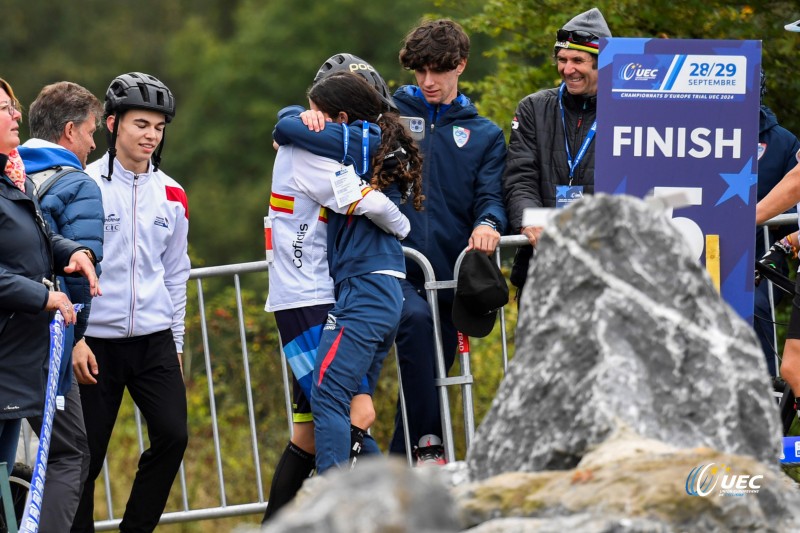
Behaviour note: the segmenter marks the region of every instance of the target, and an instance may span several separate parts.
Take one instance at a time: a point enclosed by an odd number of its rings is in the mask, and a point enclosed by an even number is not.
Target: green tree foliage
[[[266,213],[274,152],[270,143],[277,110],[288,104],[306,104],[305,93],[321,63],[335,52],[350,51],[370,61],[389,78],[399,71],[396,58],[398,40],[413,23],[426,2],[416,1],[409,6],[366,4],[343,0],[323,3],[305,0],[293,2],[275,2],[243,1],[233,15],[233,32],[230,38],[222,40],[203,26],[206,21],[198,17],[188,23],[170,43],[171,63],[183,86],[183,109],[199,111],[175,121],[175,146],[181,146],[174,160],[175,167],[190,169],[190,201],[204,215],[193,218],[192,234],[202,236],[203,256],[223,262],[249,260],[262,254],[261,221]]]
[[[12,1],[4,5],[6,28],[0,46],[5,68],[2,76],[11,82],[23,102],[29,104],[43,85],[65,79],[79,82],[101,97],[113,76],[136,69],[157,75],[170,86],[178,99],[178,118],[168,127],[163,169],[187,187],[192,217],[190,239],[199,263],[213,265],[261,258],[261,219],[266,212],[273,157],[270,138],[277,110],[290,103],[305,103],[304,93],[321,61],[337,51],[350,51],[368,59],[394,87],[414,79],[399,67],[396,56],[404,34],[425,14],[434,10],[463,22],[474,42],[469,67],[462,79],[462,88],[477,102],[481,111],[508,130],[516,103],[527,94],[557,84],[558,77],[551,58],[555,31],[572,16],[595,5],[602,10],[615,36],[680,38],[761,39],[769,91],[766,100],[787,128],[800,133],[800,117],[796,103],[800,88],[795,59],[800,37],[785,31],[783,25],[800,17],[800,10],[794,1],[685,0],[680,2],[624,0],[561,2],[554,0],[412,0],[408,2],[298,1],[221,0],[121,1],[83,0],[80,4]],[[100,132],[94,157],[105,149],[104,133]]]
[[[167,2],[152,0],[106,2],[98,0],[83,0],[80,4],[12,1],[3,6],[8,26],[0,43],[0,52],[5,59],[3,77],[11,82],[24,104],[30,103],[43,85],[64,79],[83,84],[101,98],[113,77],[123,72],[142,71],[158,76],[176,94],[177,116],[167,129],[162,168],[188,189],[191,221],[190,242],[201,264],[222,264],[260,259],[263,253],[262,218],[266,214],[274,153],[270,141],[278,109],[288,104],[306,104],[305,93],[322,61],[336,52],[348,51],[365,58],[396,84],[412,79],[398,65],[397,55],[402,37],[431,6],[431,0],[410,0],[406,2],[357,2],[350,0],[280,2],[255,0],[178,0]],[[98,149],[89,160],[99,157],[106,148],[103,132],[96,135]]]

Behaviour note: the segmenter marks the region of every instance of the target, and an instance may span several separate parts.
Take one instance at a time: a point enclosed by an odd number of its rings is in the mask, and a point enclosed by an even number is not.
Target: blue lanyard
[[[565,146],[568,165],[570,170],[569,175],[570,180],[569,185],[571,186],[574,173],[575,170],[580,163],[589,147],[596,133],[596,129],[597,121],[595,120],[592,125],[577,154],[575,158],[572,157],[569,145],[565,118],[565,114],[562,99],[566,84],[562,82],[559,91],[559,106],[564,134]]]
[[[354,165],[355,169],[357,175],[362,176],[367,172],[369,162],[368,158],[369,152],[369,124],[367,121],[363,121],[362,126],[362,169],[360,173],[358,170],[357,165]],[[349,126],[342,122],[343,139],[344,153],[342,161],[343,165],[346,161],[348,156],[349,140]]]

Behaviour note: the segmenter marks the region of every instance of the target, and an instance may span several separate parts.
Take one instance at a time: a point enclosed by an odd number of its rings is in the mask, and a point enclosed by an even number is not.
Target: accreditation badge
[[[331,177],[331,183],[336,201],[339,208],[343,208],[357,201],[361,200],[362,196],[360,190],[361,179],[357,174],[353,166],[348,165],[335,172]]]
[[[575,186],[565,185],[563,186],[556,186],[556,208],[560,209],[567,207],[572,203],[583,198],[584,186]]]

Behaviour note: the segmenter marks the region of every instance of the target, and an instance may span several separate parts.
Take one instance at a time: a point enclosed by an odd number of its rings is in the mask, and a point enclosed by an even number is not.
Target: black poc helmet
[[[166,123],[171,122],[175,115],[175,101],[172,93],[165,84],[155,77],[141,72],[132,72],[115,77],[106,91],[104,109],[106,117],[113,115],[118,118],[120,114],[131,109],[141,109],[164,113]],[[119,121],[115,119],[113,132],[108,132],[109,150],[109,170],[106,179],[110,181],[113,170],[113,162],[116,152],[116,142]],[[160,166],[161,154],[164,145],[165,133],[161,142],[153,156],[154,171]]]
[[[314,79],[314,83],[328,75],[337,72],[345,71],[358,74],[364,78],[378,93],[383,103],[387,106],[387,110],[395,112],[397,110],[388,87],[386,83],[374,67],[367,62],[357,56],[347,53],[338,53],[327,59],[319,69]]]

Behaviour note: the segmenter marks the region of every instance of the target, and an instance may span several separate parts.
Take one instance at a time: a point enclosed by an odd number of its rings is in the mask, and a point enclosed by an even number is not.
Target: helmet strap
[[[158,171],[161,161],[161,153],[163,149],[165,143],[166,131],[166,126],[162,131],[162,139],[154,154],[152,158],[153,162],[153,171]]]
[[[113,171],[113,163],[116,156],[116,141],[118,132],[119,118],[119,113],[115,111],[114,118],[114,126],[113,131],[107,134],[109,160],[108,163],[108,171],[107,176],[102,176],[110,182]]]

